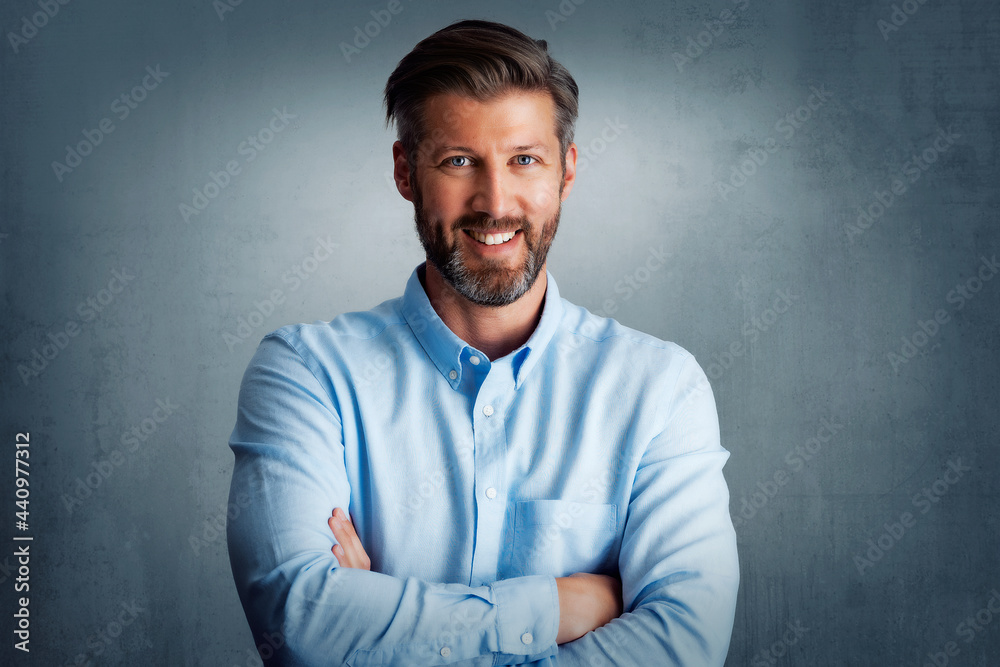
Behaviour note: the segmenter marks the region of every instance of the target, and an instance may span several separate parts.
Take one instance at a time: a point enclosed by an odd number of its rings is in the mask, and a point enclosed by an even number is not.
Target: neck
[[[506,306],[493,307],[476,304],[458,293],[428,261],[423,280],[425,291],[434,310],[450,330],[467,343],[486,354],[492,360],[505,356],[525,343],[534,331],[541,317],[547,283],[546,272],[544,265],[533,286],[515,302]]]

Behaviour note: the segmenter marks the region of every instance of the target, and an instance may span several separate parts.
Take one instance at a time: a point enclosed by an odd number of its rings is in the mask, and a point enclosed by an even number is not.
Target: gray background
[[[389,184],[391,134],[381,123],[380,92],[393,66],[418,40],[455,19],[474,17],[504,21],[548,42],[583,90],[576,140],[591,155],[565,208],[550,264],[564,297],[692,350],[712,378],[729,462],[726,468],[738,530],[743,579],[728,664],[893,665],[908,664],[995,665],[1000,658],[1000,619],[985,611],[969,637],[958,625],[984,608],[999,585],[997,391],[1000,280],[974,280],[1000,247],[997,229],[998,7],[989,1],[909,0],[892,26],[893,3],[694,0],[667,2],[423,2],[412,0],[349,61],[341,50],[388,2],[243,2],[221,16],[211,2],[147,3],[71,1],[15,51],[8,36],[1,47],[3,175],[0,262],[2,293],[2,541],[14,545],[13,434],[31,432],[31,656],[12,651],[13,545],[0,549],[2,662],[60,666],[83,654],[95,664],[259,665],[231,577],[222,526],[233,458],[228,446],[240,377],[260,337],[283,324],[329,318],[397,296],[422,254],[412,228],[412,209]],[[234,158],[242,171],[198,214],[185,221],[178,209]],[[116,128],[59,181],[52,166],[106,117]],[[268,125],[276,108],[297,116],[251,163],[239,143]],[[110,106],[158,65],[168,74],[124,120]],[[950,127],[952,142],[911,182],[905,164]],[[35,0],[12,0],[0,9],[4,36],[40,10]],[[809,101],[813,86],[825,92],[796,128],[781,121]],[[907,186],[881,213],[875,204],[897,178]],[[670,262],[655,272],[642,269],[652,249],[664,249]],[[54,356],[39,373],[21,377],[36,351]],[[150,420],[158,401],[179,406],[161,424]],[[323,261],[310,260],[319,238],[337,245]],[[118,293],[105,292],[114,271],[133,277]],[[48,349],[71,322],[80,333]],[[87,298],[108,302],[87,321]],[[870,207],[879,216],[857,228],[859,212]],[[792,304],[782,314],[770,310],[783,293]],[[146,420],[143,440],[121,440]],[[979,289],[959,305],[953,289]],[[728,7],[736,20],[712,24]],[[964,472],[943,481],[950,462]],[[937,502],[914,500],[927,487]],[[813,447],[808,462],[795,449]]]

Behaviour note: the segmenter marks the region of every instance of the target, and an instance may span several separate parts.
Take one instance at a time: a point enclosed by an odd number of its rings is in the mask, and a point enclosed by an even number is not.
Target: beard
[[[505,306],[515,302],[531,289],[544,265],[558,226],[561,212],[561,201],[555,214],[541,225],[541,229],[525,216],[494,219],[483,213],[459,217],[451,226],[454,242],[448,245],[442,226],[433,224],[424,211],[421,193],[414,182],[414,202],[416,228],[428,260],[447,282],[463,297],[479,305],[493,307]],[[486,233],[517,229],[525,246],[524,259],[516,266],[509,266],[507,261],[488,258],[475,258],[472,264],[460,244],[465,229]]]

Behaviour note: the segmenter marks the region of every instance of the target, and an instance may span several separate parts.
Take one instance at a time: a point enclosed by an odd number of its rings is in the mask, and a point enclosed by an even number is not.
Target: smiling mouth
[[[520,230],[505,232],[489,233],[485,233],[469,230],[462,230],[468,235],[477,241],[486,245],[498,245],[506,243],[513,239]]]

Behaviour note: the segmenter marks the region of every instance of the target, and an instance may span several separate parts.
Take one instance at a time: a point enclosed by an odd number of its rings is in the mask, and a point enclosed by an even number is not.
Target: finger
[[[345,567],[358,567],[357,557],[349,533],[349,529],[336,517],[331,517],[328,521],[329,526],[333,532],[338,544],[334,545],[332,549],[340,564]]]
[[[362,558],[366,556],[366,553],[354,527],[353,523],[342,509],[340,509],[342,526],[343,526],[353,549],[355,553],[355,557]]]
[[[328,525],[336,538],[339,543],[344,535],[344,531],[339,522],[335,517],[329,517],[328,520]]]
[[[347,538],[339,522],[334,515],[328,518],[328,525],[337,541],[331,548],[331,550],[337,558],[339,564],[343,567],[353,567],[352,559],[347,554],[342,544],[346,542]]]
[[[370,570],[371,561],[359,537],[352,521],[342,508],[338,508],[341,518],[342,523],[347,531],[347,538],[353,550],[352,556],[357,567],[363,569]]]
[[[341,508],[336,508],[334,512],[333,518],[335,529],[335,533],[340,541],[340,535],[344,538],[342,542],[347,542],[344,548],[350,548],[356,552],[364,550],[357,535],[352,522],[347,517]]]
[[[343,557],[338,556],[338,560],[343,566],[361,569],[370,569],[370,561],[355,531],[353,526],[342,509],[336,508],[328,523],[341,547]]]

